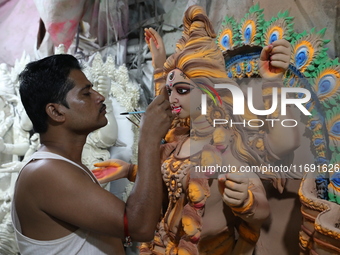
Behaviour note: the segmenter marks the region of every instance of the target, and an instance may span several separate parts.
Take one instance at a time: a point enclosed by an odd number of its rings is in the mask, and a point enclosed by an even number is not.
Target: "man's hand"
[[[152,28],[145,28],[144,30],[145,40],[150,50],[152,57],[152,64],[155,69],[158,68],[162,68],[166,60],[166,56],[165,47],[162,39],[158,32]]]
[[[290,61],[291,53],[291,49],[290,44],[287,40],[282,39],[273,42],[272,44],[267,46],[263,48],[260,56],[259,65],[259,70],[261,77],[270,80],[282,79],[283,75],[288,68]]]
[[[235,207],[243,206],[248,198],[248,193],[249,179],[242,173],[236,172],[238,173],[228,173],[224,175],[220,175],[218,179],[219,181],[219,188],[222,195],[223,200],[228,206]]]
[[[142,116],[140,127],[141,132],[140,134],[140,138],[147,138],[147,140],[154,139],[160,140],[164,138],[170,127],[170,125],[173,119],[173,114],[172,116],[170,104],[163,90],[163,93],[155,98],[150,104],[147,108],[145,113]]]

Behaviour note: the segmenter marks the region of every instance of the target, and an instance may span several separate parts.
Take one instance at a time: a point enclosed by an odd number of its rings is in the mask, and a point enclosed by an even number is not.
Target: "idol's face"
[[[216,128],[213,134],[214,147],[215,145],[217,149],[221,150],[225,149],[229,147],[232,141],[234,134],[232,130],[228,128],[227,128],[220,127]]]
[[[198,86],[191,81],[182,71],[178,69],[173,69],[175,70],[170,71],[167,77],[166,86],[169,96],[169,100],[172,108],[172,112],[177,115],[181,118],[186,118],[190,116],[193,119],[199,116],[201,112],[201,97],[202,93]]]
[[[202,201],[205,197],[204,191],[202,187],[196,183],[194,182],[193,182],[189,184],[189,186],[188,195],[190,199],[193,203],[197,203]]]
[[[180,247],[178,249],[178,255],[191,255],[191,253],[185,249]]]
[[[182,223],[183,229],[187,235],[191,236],[195,235],[198,231],[198,226],[196,222],[194,220],[187,216],[183,216],[182,219]]]

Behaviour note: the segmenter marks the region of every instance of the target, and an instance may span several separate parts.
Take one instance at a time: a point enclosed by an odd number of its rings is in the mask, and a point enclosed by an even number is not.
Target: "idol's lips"
[[[179,106],[175,106],[177,107],[172,107],[172,112],[174,112],[178,114],[181,110],[182,108]]]
[[[226,146],[222,144],[215,144],[215,147],[219,150],[226,150],[227,149],[229,145]]]

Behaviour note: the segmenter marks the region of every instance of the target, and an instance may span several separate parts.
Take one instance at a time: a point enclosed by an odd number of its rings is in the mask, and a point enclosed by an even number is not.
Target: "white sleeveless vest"
[[[47,255],[51,254],[70,255],[96,255],[113,254],[113,251],[118,249],[113,247],[112,237],[98,235],[80,229],[64,237],[55,240],[43,241],[35,240],[25,236],[21,232],[21,228],[15,207],[14,198],[12,204],[11,216],[19,249],[21,255]],[[72,161],[54,153],[46,152],[37,152],[32,155],[30,159],[26,164],[35,159],[57,159],[66,161],[80,168],[89,175],[92,181],[99,184],[97,180],[93,174],[86,171],[79,165]]]

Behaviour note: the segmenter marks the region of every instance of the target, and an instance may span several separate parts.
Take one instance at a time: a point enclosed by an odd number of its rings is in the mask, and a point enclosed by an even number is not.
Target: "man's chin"
[[[108,123],[108,121],[105,117],[105,120],[100,120],[100,122],[98,122],[98,127],[95,129],[99,129],[106,126]]]
[[[105,120],[102,127],[106,126],[108,124],[108,120],[106,118],[106,122]]]

